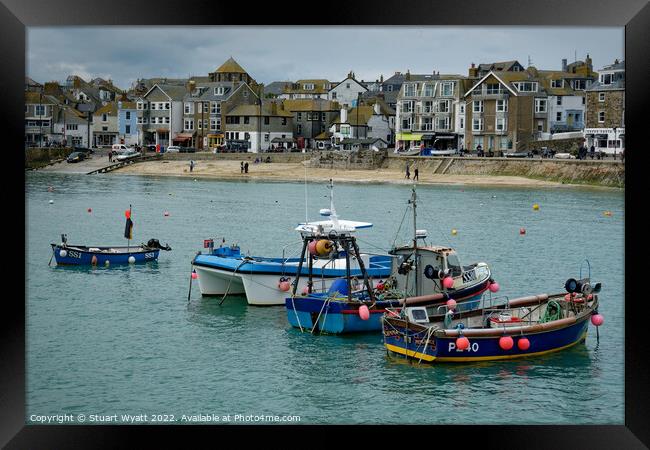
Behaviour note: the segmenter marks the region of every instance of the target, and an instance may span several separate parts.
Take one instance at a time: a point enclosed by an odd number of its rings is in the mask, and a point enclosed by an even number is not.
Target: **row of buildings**
[[[42,85],[28,78],[25,85],[25,140],[27,146],[57,143],[68,145],[101,147],[119,143],[130,145],[159,145],[163,148],[173,144],[209,150],[225,147],[260,153],[280,148],[336,149],[381,148],[450,148],[506,150],[515,149],[529,141],[581,134],[589,145],[607,153],[624,149],[624,63],[617,61],[595,73],[589,55],[584,61],[562,62],[561,70],[539,70],[532,66],[525,68],[517,61],[471,65],[466,75],[396,73],[385,80],[383,76],[373,82],[358,80],[352,71],[340,82],[317,79],[273,82],[266,86],[258,83],[231,57],[208,75],[177,79],[139,79],[127,90],[118,89],[111,81],[98,78],[88,81],[72,75],[63,82],[49,82]]]

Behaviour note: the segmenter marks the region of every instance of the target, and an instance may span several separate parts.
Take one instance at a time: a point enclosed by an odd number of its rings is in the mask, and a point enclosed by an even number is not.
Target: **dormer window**
[[[314,90],[314,86],[315,87],[313,83],[307,83],[303,85],[303,89],[306,90]]]
[[[223,86],[219,86],[214,88],[214,95],[223,95],[224,93],[224,88]]]
[[[563,86],[563,80],[561,79],[557,80],[551,80],[551,87],[554,88],[562,88]]]

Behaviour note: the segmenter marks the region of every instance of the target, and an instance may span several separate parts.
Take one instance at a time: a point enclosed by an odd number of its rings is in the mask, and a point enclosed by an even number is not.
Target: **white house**
[[[345,80],[335,85],[328,91],[328,100],[336,101],[343,106],[355,106],[358,97],[369,90],[354,78],[354,73],[350,72]]]

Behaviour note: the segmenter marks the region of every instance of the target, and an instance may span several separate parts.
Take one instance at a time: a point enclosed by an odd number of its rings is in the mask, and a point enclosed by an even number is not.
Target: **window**
[[[562,98],[561,96],[557,96],[556,100],[556,104],[559,106],[563,105],[562,104]]]
[[[193,130],[194,128],[194,123],[193,119],[185,119],[184,124],[184,129],[187,130]]]
[[[214,88],[214,95],[223,95],[224,93],[224,87],[220,86]]]
[[[424,88],[423,96],[428,97],[433,97],[434,95],[434,86],[431,84],[426,84],[425,83]]]
[[[166,102],[168,103],[165,103],[165,109],[168,110],[170,109],[170,103]]]
[[[164,118],[164,122],[165,124],[169,124],[170,123],[170,119],[168,116]]]
[[[582,103],[584,106],[586,102],[586,98],[584,97],[582,97]]]
[[[537,126],[537,131],[543,131],[543,126],[544,122],[542,121],[538,121]]]
[[[421,129],[425,131],[429,131],[433,130],[433,125],[432,118],[430,117],[424,117],[426,118],[422,118]]]
[[[424,102],[423,103],[423,113],[428,114],[433,112],[433,102],[431,101],[426,101]]]
[[[40,116],[45,115],[45,106],[43,105],[36,105],[35,108],[35,115],[36,115]]]
[[[265,142],[269,142],[270,138],[270,136],[267,132],[264,136],[264,140]]]
[[[442,100],[438,102],[438,111],[442,113],[448,113],[450,110],[450,101],[448,100]]]
[[[126,120],[130,120],[131,118],[131,113],[130,111],[126,111],[125,116]]]
[[[573,80],[573,89],[578,90],[585,90],[587,86],[586,80]]]
[[[326,120],[326,113],[322,112],[324,113],[321,113],[321,120],[324,121]]]
[[[265,125],[269,125],[270,123],[270,118],[269,116],[265,116],[264,119],[264,123]]]
[[[103,126],[102,129],[102,131],[108,131],[108,127],[107,126]]]
[[[547,111],[547,100],[545,99],[535,99],[535,113],[546,113]]]
[[[497,117],[495,127],[496,127],[496,131],[505,131],[506,129],[506,121],[505,117]]]
[[[561,79],[557,79],[559,80],[551,80],[551,87],[554,88],[562,88],[563,86],[563,80]]]
[[[191,103],[185,103],[184,106],[184,114],[189,114],[193,113],[193,104]]]
[[[244,124],[249,124],[250,122],[250,117],[248,116],[244,116]]]
[[[38,126],[36,121],[27,121],[27,126],[30,127],[34,127]]]
[[[208,112],[209,114],[210,103],[208,102],[203,102],[203,113],[207,114]]]
[[[507,111],[507,107],[508,105],[506,100],[497,100],[496,103],[496,111],[499,112],[505,112]]]
[[[484,101],[473,101],[473,112],[476,113],[482,113],[484,109],[483,102]]]
[[[600,93],[599,94],[599,102],[604,102],[605,100],[605,94],[606,93],[602,92]]]
[[[598,122],[600,123],[604,123],[605,121],[605,113],[604,111],[600,111],[598,115]]]
[[[151,110],[157,110],[157,103],[153,102],[151,104]]]
[[[219,114],[221,113],[220,102],[211,102],[211,108],[210,113],[213,114]]]
[[[108,117],[106,113],[103,113],[102,116],[102,122],[107,122],[107,119]]]
[[[282,119],[282,125],[287,125],[287,119],[288,118],[284,117]]]
[[[474,118],[473,120],[472,131],[482,131],[483,129],[483,119],[481,118]]]
[[[210,119],[210,130],[214,130],[218,129],[216,127],[216,119]]]
[[[197,122],[197,128],[198,130],[202,130],[202,122],[203,121],[199,120]]]
[[[346,88],[349,89],[350,89],[350,83],[346,83]]]
[[[77,131],[78,129],[78,125],[76,124],[66,124],[66,130],[71,131]]]
[[[402,130],[411,130],[412,120],[411,118],[407,118],[402,120]]]
[[[459,126],[460,130],[463,130],[464,128],[464,117],[460,117],[459,120]]]
[[[465,112],[465,104],[460,104],[459,106],[459,110],[460,114],[464,114]]]
[[[562,112],[557,112],[556,115],[556,120],[557,122],[561,122],[562,120]]]
[[[141,102],[137,102],[136,107],[137,105],[137,110],[143,110],[143,103]]]
[[[240,117],[238,116],[227,116],[226,119],[226,123],[229,124],[239,124],[240,122]]]
[[[607,85],[611,84],[614,80],[613,74],[601,74],[600,77],[600,82],[603,84]]]
[[[302,120],[302,112],[297,112],[297,120],[300,121]]]
[[[494,95],[495,94],[500,94],[502,93],[501,86],[499,83],[488,83],[484,86],[486,86],[486,94],[490,95],[490,94]]]
[[[538,83],[536,82],[518,82],[520,83],[515,83],[515,87],[521,92],[537,92],[538,90]]]
[[[130,125],[126,125],[125,128],[125,134],[131,134],[131,127]]]
[[[304,84],[303,87],[304,90],[313,90],[314,88],[314,84],[312,83],[306,83],[308,84]]]
[[[143,118],[142,117],[138,117],[137,119],[137,123],[140,124],[144,123],[143,122]]]
[[[337,99],[337,94],[335,90],[333,93],[332,91],[332,99]]]
[[[445,117],[443,118],[439,118],[437,121],[437,129],[440,130],[448,130],[449,128],[449,117]]]
[[[453,94],[454,83],[452,82],[443,82],[441,85],[441,95],[444,96],[452,96]]]
[[[410,97],[415,96],[416,89],[416,85],[414,84],[410,84],[410,83],[404,85],[404,90],[405,96]]]
[[[411,113],[413,112],[414,102],[412,101],[406,101],[402,102],[402,112],[407,113]]]
[[[300,134],[302,133],[302,126],[303,125],[299,124],[297,126],[297,133]]]

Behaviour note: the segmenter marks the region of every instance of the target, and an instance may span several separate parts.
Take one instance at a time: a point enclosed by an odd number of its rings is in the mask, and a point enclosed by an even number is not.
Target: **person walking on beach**
[[[248,172],[249,165],[247,161],[244,165],[244,173],[247,174]]]
[[[408,162],[406,165],[406,171],[405,178],[410,179],[410,172]]]
[[[243,175],[244,171],[244,163],[245,162],[241,161],[240,166],[240,173],[242,173]]]
[[[419,171],[417,167],[415,167],[414,172],[414,176],[413,180],[419,180]]]
[[[192,160],[190,160],[190,172],[193,172],[194,165],[194,161]]]

